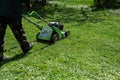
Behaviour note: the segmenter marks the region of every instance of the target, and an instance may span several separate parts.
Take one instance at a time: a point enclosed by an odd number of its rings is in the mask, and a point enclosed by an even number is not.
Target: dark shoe
[[[33,42],[31,42],[30,44],[29,42],[29,47],[27,47],[21,50],[23,50],[23,53],[27,53],[28,51],[32,49],[33,46]]]
[[[1,58],[0,56],[0,62],[2,62],[4,60],[8,59],[10,57],[6,56],[2,56]]]
[[[9,59],[9,57],[7,56],[3,56],[3,60]]]

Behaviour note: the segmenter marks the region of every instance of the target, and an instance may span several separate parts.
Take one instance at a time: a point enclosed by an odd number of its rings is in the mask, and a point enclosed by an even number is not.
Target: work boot
[[[8,59],[8,56],[4,56],[3,54],[1,55],[0,56],[0,62],[2,62],[4,60]]]
[[[22,48],[23,53],[28,53],[28,51],[32,49],[33,45],[33,42],[30,42],[28,47]]]

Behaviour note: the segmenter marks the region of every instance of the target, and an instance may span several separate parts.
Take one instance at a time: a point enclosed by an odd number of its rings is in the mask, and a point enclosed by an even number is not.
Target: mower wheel
[[[58,39],[58,34],[53,34],[52,38],[51,39],[51,40],[54,44],[56,40],[57,41],[59,38]]]
[[[70,35],[70,31],[69,30],[65,32],[65,37],[68,37]]]

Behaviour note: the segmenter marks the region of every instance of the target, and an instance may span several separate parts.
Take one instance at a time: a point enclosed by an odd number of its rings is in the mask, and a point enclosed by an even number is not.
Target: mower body
[[[53,29],[50,27],[43,27],[41,31],[38,33],[36,37],[37,41],[43,40],[50,41],[51,37],[52,37]]]
[[[23,16],[26,20],[35,25],[36,25],[37,29],[38,27],[40,31],[41,29],[41,31],[37,33],[36,38],[37,41],[47,41],[54,42],[58,40],[62,39],[66,37],[70,34],[70,31],[66,31],[64,32],[62,31],[64,26],[62,26],[64,25],[58,22],[51,22],[49,23],[40,16],[37,12],[33,11],[28,15],[31,16],[32,16],[38,19],[40,19],[46,23],[47,24],[49,25],[46,27],[44,27],[34,22],[26,16]]]
[[[47,41],[54,42],[61,39],[66,37],[66,36],[65,32],[63,32],[58,28],[54,26],[50,27],[43,27],[41,31],[36,35],[36,40],[39,41]]]

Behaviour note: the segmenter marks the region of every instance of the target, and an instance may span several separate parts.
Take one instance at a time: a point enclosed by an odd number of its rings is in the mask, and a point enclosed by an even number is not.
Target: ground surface
[[[120,78],[120,9],[114,10],[91,11],[90,7],[88,7],[92,4],[92,0],[60,0],[58,1],[54,0],[50,0],[48,5],[44,7],[40,7],[37,5],[33,7],[35,11],[36,11],[47,20],[50,21],[58,21],[64,24],[64,30],[70,30],[71,32],[70,36],[68,38],[58,41],[54,44],[43,43],[39,43],[35,41],[36,35],[39,30],[35,26],[23,19],[23,25],[27,36],[29,41],[34,41],[34,46],[32,50],[27,54],[23,54],[17,42],[14,37],[9,28],[7,30],[5,40],[5,55],[7,55],[11,57],[1,63],[0,64],[0,80],[119,80]],[[42,21],[38,22],[42,25],[47,26]],[[31,19],[34,21],[38,21],[37,19],[33,18]]]

